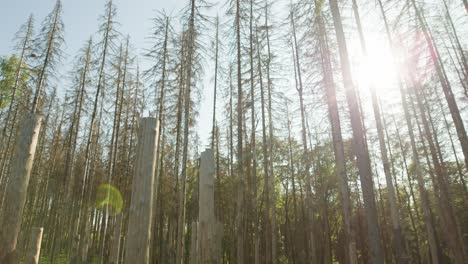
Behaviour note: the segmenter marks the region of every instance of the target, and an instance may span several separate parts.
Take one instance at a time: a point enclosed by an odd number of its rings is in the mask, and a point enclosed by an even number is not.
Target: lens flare
[[[109,212],[111,215],[115,215],[119,214],[122,210],[123,206],[123,199],[121,194],[119,190],[115,187],[110,184],[102,184],[98,186],[96,196],[96,207],[99,209],[109,208]]]

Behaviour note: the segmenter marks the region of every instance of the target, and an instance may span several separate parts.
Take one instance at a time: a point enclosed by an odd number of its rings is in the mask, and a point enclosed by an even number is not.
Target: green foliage
[[[16,55],[11,55],[13,56],[0,58],[0,109],[3,109],[10,103],[14,93],[15,87],[16,78],[18,67],[24,67],[24,65],[21,66],[19,65],[20,61]],[[18,77],[18,81],[16,89],[16,95],[19,96],[24,89],[29,77],[23,70]]]

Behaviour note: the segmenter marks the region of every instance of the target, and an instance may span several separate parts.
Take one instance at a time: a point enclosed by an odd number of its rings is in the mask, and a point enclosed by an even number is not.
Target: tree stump
[[[200,167],[199,190],[199,207],[198,224],[195,230],[197,232],[196,239],[196,256],[197,260],[191,263],[210,263],[214,264],[220,262],[220,251],[222,226],[216,219],[214,211],[214,180],[215,168],[214,155],[212,149],[206,149],[201,155]]]
[[[149,263],[150,251],[151,228],[153,192],[156,161],[157,151],[158,124],[156,118],[142,118],[139,125],[138,138],[138,142],[136,152],[135,168],[133,177],[132,188],[132,194],[129,215],[127,234],[125,263]]]

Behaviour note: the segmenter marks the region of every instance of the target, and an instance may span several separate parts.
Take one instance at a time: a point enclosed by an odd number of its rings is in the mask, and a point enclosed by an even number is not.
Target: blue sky
[[[120,24],[119,31],[125,36],[129,33],[132,46],[136,48],[134,54],[141,55],[144,48],[149,46],[148,37],[151,31],[152,25],[151,18],[155,17],[156,11],[164,9],[168,14],[177,15],[183,6],[187,4],[189,0],[113,0],[117,8],[117,15],[116,19]],[[104,11],[104,6],[107,0],[62,0],[63,8],[63,19],[65,26],[65,44],[64,51],[66,56],[63,62],[64,66],[59,74],[66,74],[71,60],[89,37],[96,32],[99,24],[98,18]],[[38,31],[41,21],[53,8],[56,0],[0,0],[1,11],[0,22],[0,56],[10,55],[13,51],[13,39],[16,32],[32,12],[35,19],[35,30]],[[212,101],[211,103],[212,86],[207,75],[204,95],[201,103],[197,129],[203,146],[208,143],[211,126],[211,118],[202,118],[211,116]],[[144,61],[140,60],[143,68],[145,67]]]
[[[120,30],[124,35],[130,34],[133,45],[138,48],[142,48],[145,44],[146,40],[151,28],[151,19],[157,10],[165,9],[169,13],[176,14],[186,4],[187,0],[113,0],[117,7],[117,19],[121,24]],[[63,19],[65,24],[66,54],[74,54],[83,44],[86,39],[97,30],[99,15],[103,13],[106,0],[62,0],[64,14]],[[2,9],[0,19],[0,55],[5,55],[12,52],[12,38],[21,25],[26,22],[29,14],[33,13],[36,20],[37,28],[39,23],[52,9],[56,0],[0,0]]]

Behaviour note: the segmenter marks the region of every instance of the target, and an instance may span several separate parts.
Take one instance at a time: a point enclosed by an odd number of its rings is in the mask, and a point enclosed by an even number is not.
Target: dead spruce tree
[[[64,41],[63,36],[64,27],[61,16],[62,14],[62,5],[60,1],[57,1],[52,12],[44,19],[39,35],[35,41],[38,60],[36,85],[30,114],[26,115],[19,133],[19,136],[13,157],[11,173],[8,181],[9,186],[6,190],[3,212],[1,222],[4,227],[0,235],[0,260],[7,262],[18,258],[16,251],[16,246],[21,224],[28,186],[39,132],[41,124],[41,118],[38,112],[38,105],[43,91],[47,85],[49,80],[53,78],[57,67],[61,57],[61,47]]]
[[[365,209],[368,229],[368,234],[370,250],[370,258],[373,263],[383,263],[384,259],[381,245],[380,230],[377,218],[377,211],[375,202],[374,187],[372,176],[372,172],[369,154],[365,140],[360,110],[358,106],[356,93],[352,78],[346,41],[344,33],[338,4],[336,0],[329,0],[338,44],[343,82],[345,87],[353,134],[353,145],[355,154],[357,158],[357,164],[361,181]]]

